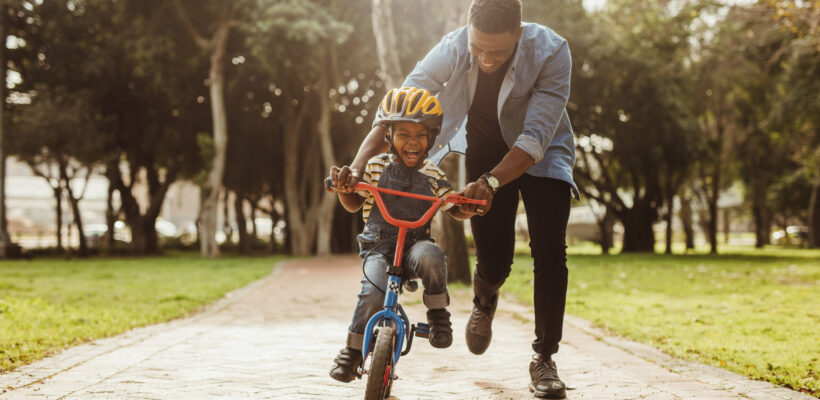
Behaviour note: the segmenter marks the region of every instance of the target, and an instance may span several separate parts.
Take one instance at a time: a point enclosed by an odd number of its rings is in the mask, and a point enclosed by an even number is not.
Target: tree
[[[337,163],[331,131],[331,119],[338,93],[334,88],[340,84],[337,46],[345,42],[352,29],[349,24],[339,21],[335,16],[341,6],[335,4],[327,5],[305,0],[297,0],[283,3],[265,2],[256,15],[256,23],[250,27],[253,38],[251,54],[266,63],[272,75],[283,78],[276,85],[282,96],[277,107],[283,132],[284,192],[287,220],[288,237],[293,254],[311,254],[315,246],[318,254],[328,254],[330,250],[333,215],[336,204],[335,196],[324,191],[321,181],[329,167]]]
[[[203,36],[193,23],[179,0],[173,0],[172,2],[183,24],[188,31],[197,46],[208,54],[210,62],[209,75],[210,96],[213,127],[213,139],[214,153],[207,179],[201,187],[201,201],[199,218],[201,253],[206,256],[214,257],[219,255],[219,249],[216,243],[215,237],[218,214],[217,206],[224,173],[228,138],[226,109],[224,100],[225,70],[225,57],[230,30],[238,23],[233,18],[234,8],[229,0],[220,0],[216,6],[216,27],[210,38]]]
[[[606,12],[595,16],[596,22],[587,56],[574,62],[573,81],[574,101],[568,105],[578,140],[579,157],[576,172],[582,193],[610,209],[622,223],[625,229],[623,251],[654,251],[655,238],[652,228],[665,197],[672,197],[686,173],[683,169],[689,156],[683,154],[670,158],[672,154],[688,152],[691,146],[680,146],[687,141],[691,124],[689,114],[680,100],[685,82],[689,27],[696,10],[686,6],[674,13],[654,2],[612,2]]]
[[[807,208],[807,224],[809,228],[809,245],[815,248],[820,247],[820,171],[820,107],[817,95],[820,91],[820,24],[820,5],[816,2],[799,2],[791,0],[767,0],[766,6],[777,21],[781,32],[789,35],[789,40],[786,48],[788,53],[783,60],[784,67],[783,72],[775,82],[776,103],[770,110],[766,123],[776,134],[779,139],[788,141],[793,160],[799,165],[800,170],[798,174],[803,175],[811,188]]]
[[[63,191],[67,194],[78,232],[79,242],[78,256],[84,257],[88,255],[88,249],[84,233],[79,203],[86,189],[89,176],[93,173],[95,166],[102,158],[104,144],[101,140],[105,122],[98,110],[91,106],[88,92],[79,92],[69,93],[64,87],[53,90],[40,86],[31,104],[16,110],[15,127],[17,134],[11,144],[14,153],[27,163],[35,174],[45,179],[53,189],[59,208]],[[76,192],[72,181],[84,175],[85,182],[80,191]],[[57,215],[58,244],[60,244],[61,212],[58,208]]]

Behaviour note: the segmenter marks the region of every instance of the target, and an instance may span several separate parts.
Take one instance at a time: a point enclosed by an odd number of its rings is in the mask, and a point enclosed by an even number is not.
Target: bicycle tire
[[[389,397],[390,392],[392,385],[392,378],[393,354],[395,343],[395,328],[387,326],[379,329],[373,352],[371,358],[370,371],[369,369],[365,395],[365,400],[380,400]]]

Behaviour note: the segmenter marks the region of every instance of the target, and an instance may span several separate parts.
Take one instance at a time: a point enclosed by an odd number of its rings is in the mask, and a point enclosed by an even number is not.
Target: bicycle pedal
[[[414,332],[415,336],[425,338],[429,338],[430,326],[426,323],[418,322],[415,326],[415,330]]]

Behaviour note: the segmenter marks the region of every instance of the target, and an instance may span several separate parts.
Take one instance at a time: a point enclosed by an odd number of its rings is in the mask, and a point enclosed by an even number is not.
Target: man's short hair
[[[522,19],[522,5],[521,0],[473,0],[469,13],[469,22],[472,27],[484,33],[494,34],[512,31],[520,27]]]

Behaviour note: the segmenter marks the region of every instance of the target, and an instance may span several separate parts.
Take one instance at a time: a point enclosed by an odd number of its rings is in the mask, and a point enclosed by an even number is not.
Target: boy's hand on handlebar
[[[493,199],[493,190],[482,180],[478,180],[478,181],[467,184],[460,194],[471,199],[484,200],[486,201],[486,205],[465,204],[461,206],[462,211],[469,214],[483,216],[490,210]]]
[[[357,170],[345,165],[341,168],[334,166],[331,167],[330,172],[330,178],[337,191],[341,193],[350,193],[354,192],[355,185],[361,180],[361,178]]]

